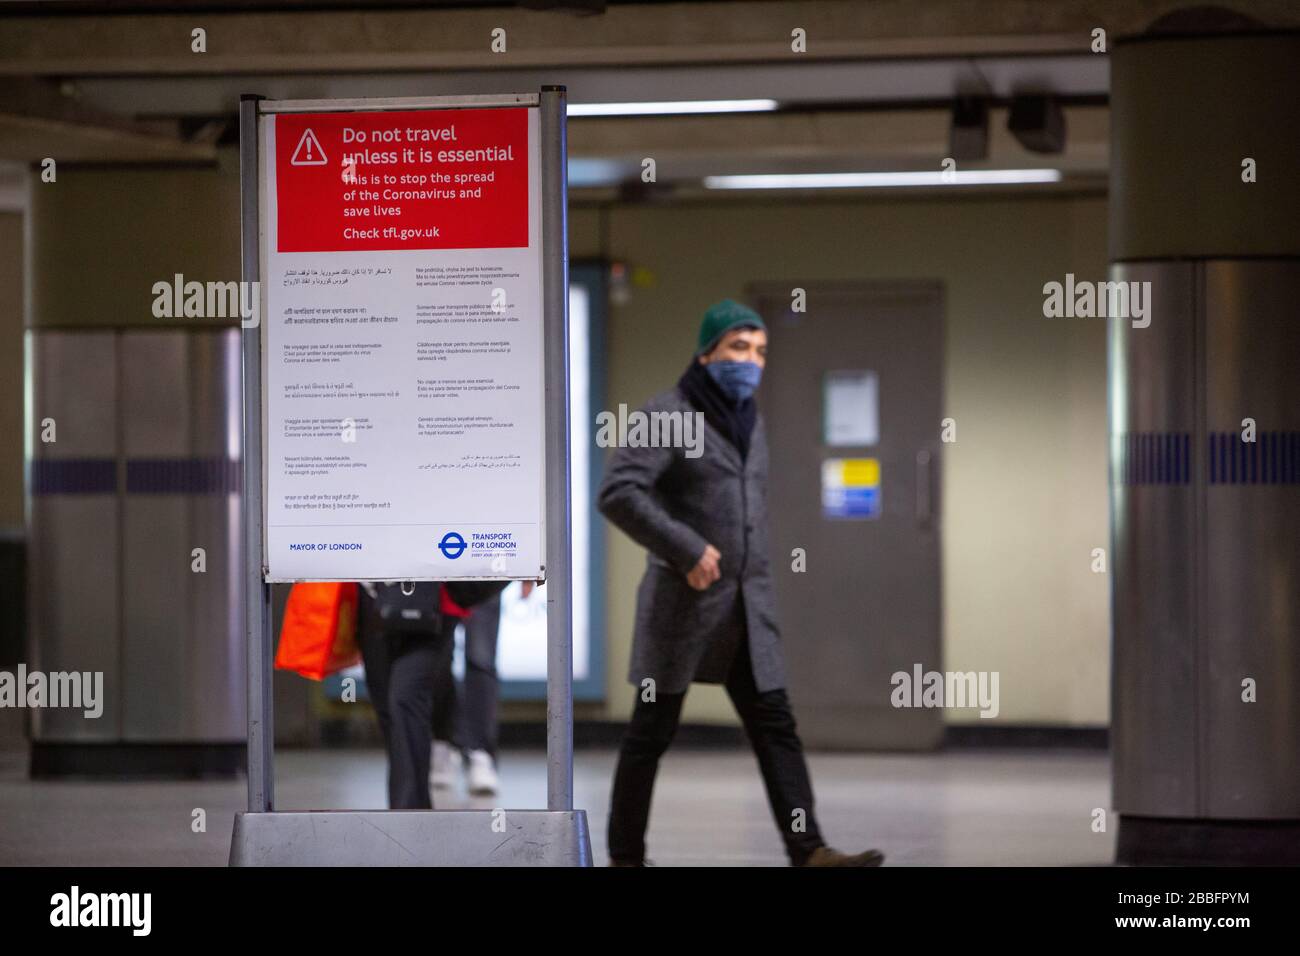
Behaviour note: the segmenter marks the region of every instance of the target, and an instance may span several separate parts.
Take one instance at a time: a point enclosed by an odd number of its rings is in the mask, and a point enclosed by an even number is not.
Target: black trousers
[[[498,737],[498,707],[499,683],[496,661],[501,611],[500,597],[496,596],[475,607],[469,617],[464,620],[465,636],[465,673],[463,687],[458,690],[449,665],[444,675],[440,676],[433,718],[433,731],[436,739],[448,741],[464,751],[483,750],[495,757]]]
[[[741,720],[758,762],[772,814],[792,863],[800,866],[814,850],[824,845],[814,815],[811,783],[788,697],[783,689],[759,693],[754,683],[747,641],[742,641],[724,685]],[[685,694],[658,694],[656,701],[645,701],[639,691],[633,715],[622,741],[612,791],[608,830],[608,848],[611,861],[639,864],[645,857],[645,833],[649,818],[654,782],[660,759],[669,746],[678,726]]]
[[[369,696],[376,712],[388,755],[388,794],[390,809],[432,809],[429,780],[435,688],[439,674],[450,671],[453,646],[451,629],[419,634],[391,634],[372,624],[359,629],[358,640],[364,663]]]

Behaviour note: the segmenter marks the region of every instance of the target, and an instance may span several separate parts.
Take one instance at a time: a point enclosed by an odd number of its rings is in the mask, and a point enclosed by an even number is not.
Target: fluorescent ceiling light
[[[567,115],[571,117],[598,116],[664,115],[672,114],[756,112],[776,110],[778,103],[771,99],[747,99],[743,100],[708,100],[608,103],[568,103]]]
[[[1003,169],[946,172],[942,171],[865,172],[843,173],[775,174],[712,176],[704,178],[704,185],[710,189],[782,189],[892,187],[1048,183],[1061,181],[1061,171],[1054,169]]]

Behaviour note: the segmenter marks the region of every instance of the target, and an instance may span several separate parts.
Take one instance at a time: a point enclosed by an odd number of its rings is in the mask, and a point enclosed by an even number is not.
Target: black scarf
[[[692,406],[704,414],[705,420],[736,447],[744,461],[747,457],[751,434],[757,418],[757,407],[752,397],[736,403],[721,388],[698,360],[693,358],[688,368],[678,381],[678,388]]]

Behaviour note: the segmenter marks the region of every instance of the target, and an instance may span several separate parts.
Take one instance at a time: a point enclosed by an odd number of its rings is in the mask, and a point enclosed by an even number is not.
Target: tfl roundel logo
[[[467,546],[464,538],[456,532],[447,532],[439,542],[437,546],[443,556],[451,560],[459,558],[464,552]]]

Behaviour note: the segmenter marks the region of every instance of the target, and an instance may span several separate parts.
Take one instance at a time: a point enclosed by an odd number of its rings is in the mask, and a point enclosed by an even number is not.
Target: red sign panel
[[[279,114],[275,118],[278,252],[297,252],[423,249],[480,249],[528,246],[528,108],[496,108],[417,111]]]

